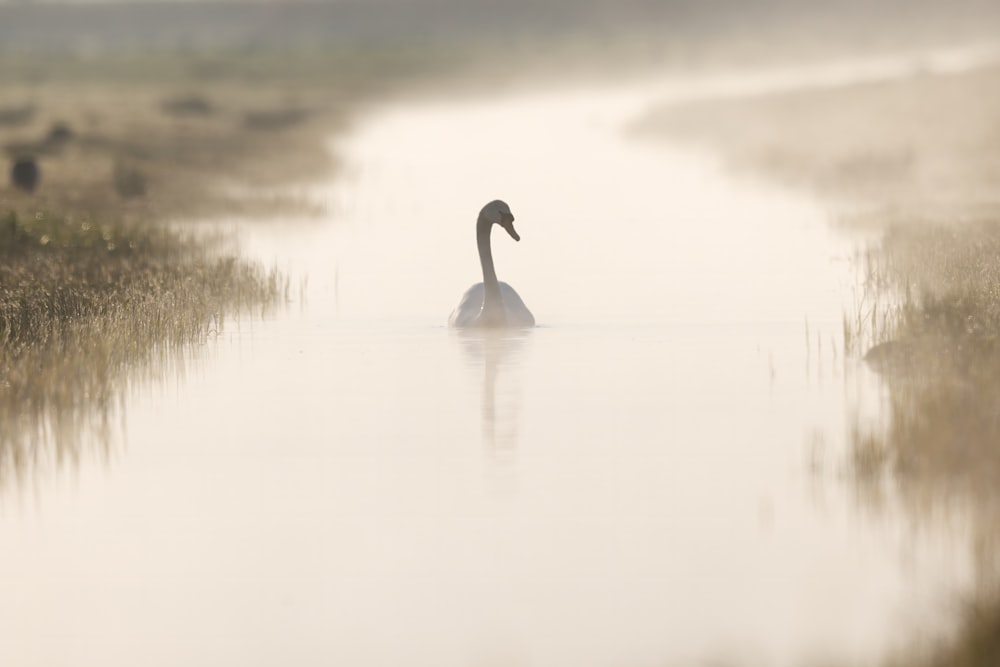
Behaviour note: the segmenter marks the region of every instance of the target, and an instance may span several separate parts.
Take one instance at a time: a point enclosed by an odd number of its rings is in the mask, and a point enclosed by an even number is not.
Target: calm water
[[[850,661],[877,656],[911,632],[937,625],[947,597],[969,578],[968,556],[951,535],[912,525],[889,497],[876,513],[843,474],[848,431],[878,411],[876,378],[841,350],[841,315],[851,303],[853,240],[836,236],[819,205],[798,194],[726,172],[714,158],[641,143],[622,131],[651,102],[649,87],[402,105],[375,112],[334,147],[344,164],[337,180],[303,190],[329,212],[324,218],[240,225],[248,251],[289,271],[304,298],[268,321],[234,323],[167,381],[137,388],[124,403],[122,434],[109,454],[54,468],[0,496],[0,665],[130,665],[672,665],[726,658],[741,664],[790,665],[823,655]],[[493,235],[499,276],[516,287],[541,324],[535,330],[489,335],[452,332],[443,323],[465,289],[480,278],[474,235],[475,214],[496,196],[511,203],[523,241]]]

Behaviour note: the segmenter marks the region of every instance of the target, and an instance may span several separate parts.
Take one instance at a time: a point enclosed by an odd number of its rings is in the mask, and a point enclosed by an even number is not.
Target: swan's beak
[[[512,215],[502,215],[501,221],[501,225],[515,241],[519,241],[520,237],[514,228],[513,224],[514,218]]]

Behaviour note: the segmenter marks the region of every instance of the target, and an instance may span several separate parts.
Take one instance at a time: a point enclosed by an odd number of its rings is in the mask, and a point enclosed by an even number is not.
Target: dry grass
[[[0,425],[0,486],[26,476],[38,462],[78,458],[78,448],[93,434],[104,435],[110,418],[130,382],[160,371],[167,361],[221,330],[228,316],[269,305],[286,296],[287,284],[276,273],[219,253],[221,239],[194,238],[160,227],[112,223],[40,213],[27,221],[10,212],[0,218]],[[106,445],[106,438],[91,439],[98,446]]]

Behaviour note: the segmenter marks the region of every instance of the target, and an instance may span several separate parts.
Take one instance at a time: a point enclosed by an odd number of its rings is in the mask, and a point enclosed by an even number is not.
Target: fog
[[[793,45],[798,49],[879,47],[917,41],[935,42],[991,36],[997,20],[993,2],[968,0],[944,4],[930,0],[910,2],[900,0],[809,2],[767,0],[698,2],[690,0],[625,0],[621,2],[544,0],[537,2],[514,0],[501,5],[483,0],[341,0],[326,2],[233,2],[0,2],[5,19],[0,26],[0,44],[5,51],[98,49],[108,51],[207,49],[211,50],[278,47],[297,49],[321,45],[363,44],[394,49],[484,41],[494,48],[521,47],[522,40],[537,39],[532,48],[544,54],[561,38],[574,37],[586,42],[589,50],[597,53],[623,43],[652,54],[697,53],[711,47],[742,47],[749,44],[772,49]]]
[[[324,3],[266,2],[0,3],[0,139],[6,166],[0,197],[0,661],[3,665],[815,665],[991,665],[997,650],[998,400],[997,299],[1000,12],[991,2],[567,1],[352,0]],[[449,327],[449,314],[478,282],[468,317]],[[519,317],[510,288],[534,315]]]

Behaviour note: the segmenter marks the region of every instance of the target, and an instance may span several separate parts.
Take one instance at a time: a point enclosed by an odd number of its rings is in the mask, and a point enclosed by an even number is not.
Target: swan
[[[535,318],[515,290],[507,283],[498,281],[493,263],[490,238],[493,225],[501,225],[515,241],[521,240],[513,225],[514,218],[508,205],[499,199],[486,204],[479,213],[477,224],[477,243],[483,274],[483,282],[474,285],[466,291],[457,307],[449,316],[449,326],[462,328],[469,327],[491,328],[516,327],[534,327]]]

